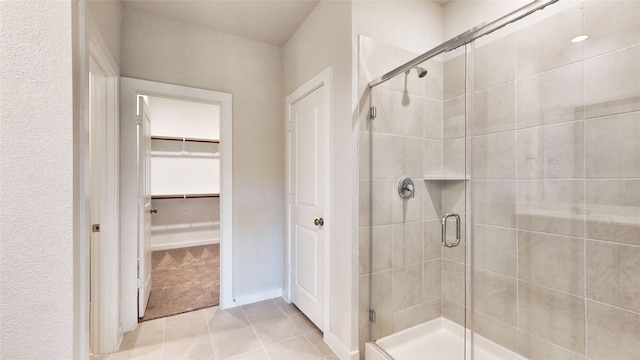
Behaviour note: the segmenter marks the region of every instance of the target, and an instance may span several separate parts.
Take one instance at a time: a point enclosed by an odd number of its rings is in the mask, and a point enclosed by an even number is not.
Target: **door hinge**
[[[288,121],[288,132],[291,132],[292,130],[292,122],[290,121]]]
[[[377,108],[375,106],[371,106],[373,107],[370,107],[369,118],[371,119],[375,119],[377,116]]]
[[[142,117],[141,115],[137,115],[136,118],[136,125],[141,125],[142,123]]]
[[[376,314],[374,310],[373,309],[369,309],[369,321],[373,323],[377,322],[376,321]]]
[[[138,207],[142,207],[144,205],[144,201],[143,197],[138,197],[137,205]]]
[[[143,287],[143,283],[144,285],[143,279],[138,278],[137,283],[137,285],[138,289],[142,289]]]

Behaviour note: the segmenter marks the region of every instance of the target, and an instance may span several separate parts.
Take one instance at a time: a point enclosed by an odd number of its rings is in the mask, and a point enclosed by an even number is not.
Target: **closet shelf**
[[[167,195],[151,195],[152,200],[153,199],[173,199],[194,198],[215,198],[220,197],[220,193],[208,193],[204,194],[185,194],[175,195],[171,194]]]
[[[179,141],[193,142],[210,143],[218,143],[221,141],[214,139],[197,138],[183,137],[159,136],[151,136],[152,141],[153,140],[158,140]]]

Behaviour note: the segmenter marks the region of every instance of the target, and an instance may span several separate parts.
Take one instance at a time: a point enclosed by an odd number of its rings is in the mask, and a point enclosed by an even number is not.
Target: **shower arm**
[[[411,60],[389,72],[386,73],[380,77],[369,82],[369,88],[372,88],[383,83],[400,74],[442,53],[451,51],[472,41],[481,37],[489,34],[509,24],[521,19],[560,0],[537,0],[489,23],[484,23],[462,33]]]

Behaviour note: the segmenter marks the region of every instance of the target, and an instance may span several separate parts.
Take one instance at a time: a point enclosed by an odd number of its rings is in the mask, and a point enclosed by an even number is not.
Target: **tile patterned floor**
[[[322,333],[294,306],[278,298],[223,311],[218,306],[164,318],[147,321],[139,324],[136,330],[125,334],[120,350],[118,353],[91,358],[103,360],[139,359],[168,360],[221,360],[226,359],[245,360],[338,360],[338,358],[322,340]]]

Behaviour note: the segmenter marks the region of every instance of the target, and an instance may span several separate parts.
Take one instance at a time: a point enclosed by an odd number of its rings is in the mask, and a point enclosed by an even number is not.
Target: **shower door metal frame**
[[[474,27],[456,36],[445,42],[422,54],[377,78],[368,83],[370,89],[385,82],[440,54],[451,51],[459,47],[469,43],[481,37],[489,34],[501,28],[519,20],[560,0],[536,0],[494,21]]]

